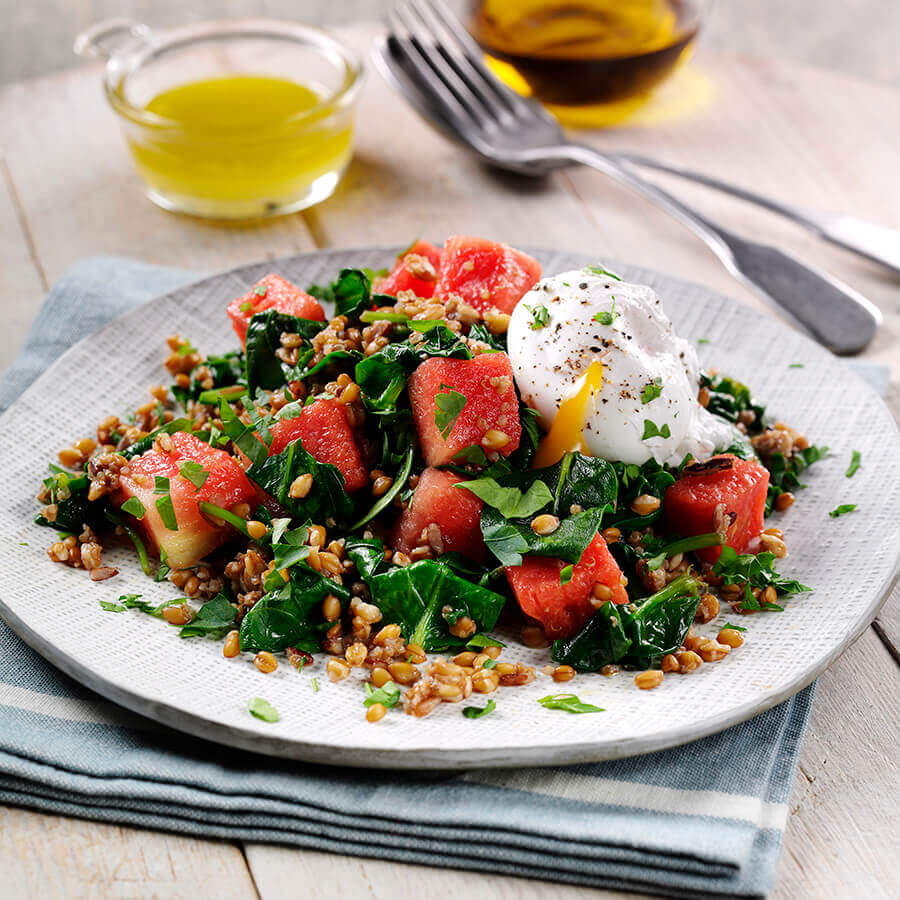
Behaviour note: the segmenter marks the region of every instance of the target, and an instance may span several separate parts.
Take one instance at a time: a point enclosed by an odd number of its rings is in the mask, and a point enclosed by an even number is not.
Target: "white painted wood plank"
[[[245,851],[261,900],[282,900],[285,884],[304,884],[307,900],[330,900],[337,897],[370,900],[433,900],[481,896],[505,900],[613,900],[639,900],[647,895],[585,888],[526,879],[443,868],[439,869],[370,859],[357,859],[326,853],[267,845],[247,844]]]
[[[233,844],[41,814],[15,808],[0,807],[0,871],[3,877],[0,895],[7,898],[39,897],[45,900],[88,898],[99,900],[147,897],[183,898],[189,900],[199,897],[222,898],[256,898],[257,894],[240,849]]]
[[[41,272],[32,252],[25,224],[22,219],[17,196],[13,187],[4,158],[0,155],[0,311],[4,340],[0,342],[0,374],[11,364],[18,352],[28,328],[37,312],[46,288]]]

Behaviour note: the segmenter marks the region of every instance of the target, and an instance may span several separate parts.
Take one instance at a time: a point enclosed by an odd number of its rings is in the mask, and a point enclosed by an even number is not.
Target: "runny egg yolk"
[[[587,415],[587,405],[592,396],[602,388],[603,380],[603,364],[596,359],[590,365],[586,372],[574,383],[573,388],[561,402],[549,431],[539,443],[533,466],[537,469],[551,465],[560,460],[565,453],[574,450],[590,455],[582,435]]]

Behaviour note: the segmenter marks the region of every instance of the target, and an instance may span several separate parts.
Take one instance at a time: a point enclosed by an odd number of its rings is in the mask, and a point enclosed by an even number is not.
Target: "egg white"
[[[593,360],[603,364],[602,389],[592,392],[586,404],[580,438],[592,456],[639,465],[651,458],[675,466],[689,453],[704,460],[718,448],[726,447],[739,436],[732,426],[707,412],[698,402],[699,364],[694,347],[675,333],[656,293],[647,286],[632,284],[586,270],[574,270],[541,280],[516,306],[508,328],[508,350],[516,382],[524,402],[539,412],[542,428],[549,430],[562,402],[576,391]],[[669,436],[643,439],[647,420]],[[644,403],[641,395],[654,383],[662,388],[660,394]],[[546,308],[547,323],[538,328],[535,316],[540,307]],[[612,314],[609,325],[593,319],[599,313]],[[573,447],[580,436],[573,435]]]

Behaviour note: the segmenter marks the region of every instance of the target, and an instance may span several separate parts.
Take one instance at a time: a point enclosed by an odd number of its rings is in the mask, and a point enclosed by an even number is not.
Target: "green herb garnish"
[[[861,452],[853,449],[850,464],[845,474],[847,478],[851,477],[859,470],[861,462]]]
[[[157,499],[155,504],[164,525],[170,531],[178,531],[178,525],[171,497],[168,493]]]
[[[789,364],[789,368],[804,368],[804,364],[802,363],[795,363],[797,362]]]
[[[592,317],[592,321],[595,321],[603,325],[608,326],[612,325],[615,319],[619,315],[615,309],[615,299],[613,296],[612,301],[612,305],[609,311],[601,311],[597,313]]]
[[[833,510],[829,512],[829,516],[836,518],[856,510],[857,506],[856,504],[841,504]]]
[[[482,663],[482,668],[487,669],[491,669],[497,666],[497,660],[489,658]]]
[[[487,635],[481,634],[477,634],[469,639],[466,646],[470,648],[498,647],[503,648],[507,646],[504,643]]]
[[[549,311],[546,306],[541,305],[532,307],[525,305],[525,308],[529,310],[532,314],[533,320],[530,326],[532,330],[538,330],[544,328],[549,324],[550,316]]]
[[[592,274],[602,277],[607,276],[617,281],[622,281],[622,279],[617,275],[598,265],[587,265],[584,270]]]
[[[435,424],[444,440],[448,439],[458,417],[467,403],[467,398],[461,393],[444,384],[440,384],[441,391],[435,397],[435,403],[436,409],[434,418]],[[443,392],[443,388],[447,388],[447,392]]]
[[[189,481],[199,490],[208,478],[210,473],[199,463],[193,460],[186,460],[180,467],[180,474]]]
[[[744,632],[747,630],[745,627],[733,624],[729,622],[723,626],[721,630],[728,629],[740,632]]]
[[[248,706],[248,710],[254,717],[259,719],[268,723],[274,723],[279,721],[279,716],[277,711],[274,706],[262,698],[256,697],[249,701]]]
[[[563,585],[568,584],[571,580],[573,576],[574,566],[573,564],[569,564],[561,569],[560,574],[560,584]]]
[[[503,487],[493,478],[485,477],[470,481],[457,483],[455,487],[468,490],[488,505],[498,510],[505,519],[529,517],[553,500],[552,492],[542,480],[535,480],[524,493],[517,487]]]
[[[170,480],[168,477],[158,476],[154,476],[154,494],[168,494],[170,490]]]
[[[265,297],[267,293],[268,287],[267,285],[256,285],[253,289],[253,293],[260,297]]]
[[[387,708],[392,708],[398,704],[401,696],[401,691],[399,686],[392,681],[386,682],[381,688],[375,689],[368,683],[365,684],[365,688],[366,696],[364,700],[364,707],[370,707],[378,702]]]
[[[318,679],[316,678],[312,678],[311,681],[311,685],[314,693],[315,692],[319,692],[319,686]]]
[[[658,377],[646,385],[641,394],[641,398],[642,404],[646,404],[659,397],[663,390],[661,377]]]
[[[669,438],[671,434],[670,426],[666,423],[660,428],[652,420],[644,420],[644,428],[642,436],[642,440],[647,440],[656,437]]]
[[[496,703],[493,699],[489,699],[484,707],[471,706],[463,708],[462,713],[466,718],[476,719],[488,715],[496,709]]]
[[[545,708],[562,710],[571,713],[579,714],[600,712],[605,710],[597,706],[582,702],[575,694],[557,694],[539,698],[537,702]]]
[[[144,517],[146,510],[142,502],[135,496],[131,496],[121,505],[121,510],[133,516],[138,519],[142,519]]]

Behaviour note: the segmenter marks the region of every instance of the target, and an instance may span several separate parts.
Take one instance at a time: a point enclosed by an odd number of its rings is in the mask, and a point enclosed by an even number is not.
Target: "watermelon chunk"
[[[394,533],[393,549],[408,553],[421,543],[422,532],[434,523],[441,529],[441,552],[455,551],[482,563],[485,557],[486,549],[480,526],[482,501],[469,491],[457,488],[456,484],[467,480],[454,473],[433,468],[427,468],[422,473],[410,502],[403,512]]]
[[[511,313],[519,300],[541,277],[541,266],[535,259],[504,244],[484,239],[453,235],[447,239],[440,259],[440,276],[434,292],[439,297],[458,296],[481,313],[494,307],[505,313]]]
[[[229,538],[234,530],[229,526],[216,526],[201,514],[198,504],[202,500],[229,510],[241,501],[254,505],[256,498],[256,490],[234,458],[224,451],[213,448],[198,438],[185,432],[175,432],[171,437],[174,448],[172,452],[151,449],[130,461],[127,474],[120,476],[120,488],[112,499],[119,506],[131,497],[136,497],[144,507],[144,516],[137,521],[142,531],[153,547],[164,552],[171,568],[185,568],[196,563]],[[154,494],[155,476],[169,478],[169,491],[177,523],[177,530],[171,532],[165,525],[156,505],[162,494]],[[181,466],[188,461],[199,463],[209,474],[200,488],[180,474]]]
[[[568,637],[578,632],[596,610],[592,602],[592,591],[596,584],[606,585],[612,592],[611,602],[619,604],[628,602],[628,596],[622,580],[622,572],[609,551],[604,539],[598,533],[586,548],[580,560],[573,568],[571,580],[560,585],[560,573],[567,563],[558,559],[530,555],[525,557],[521,566],[506,566],[506,576],[523,612],[540,623],[548,636],[554,639]]]
[[[478,446],[508,456],[520,445],[521,426],[510,360],[504,352],[481,354],[470,360],[462,360],[433,357],[421,364],[409,377],[408,388],[413,414],[423,455],[428,466],[439,466],[450,462],[455,454],[467,447]],[[435,419],[439,394],[449,395],[452,390],[465,397],[465,404],[457,416],[445,439]],[[508,441],[500,447],[489,441],[495,434],[484,437],[490,431],[508,436]]]
[[[325,312],[317,300],[290,282],[274,274],[268,274],[255,284],[246,294],[231,301],[228,305],[226,311],[241,342],[245,342],[247,329],[253,315],[271,309],[297,317],[319,321],[325,321]]]
[[[441,249],[428,242],[419,240],[398,257],[391,272],[384,278],[375,282],[374,291],[396,297],[400,291],[412,291],[417,297],[430,298],[434,294],[440,265]]]
[[[281,452],[290,443],[300,437],[304,449],[319,462],[334,464],[343,474],[347,491],[351,492],[362,489],[368,484],[368,471],[356,442],[353,431],[347,420],[345,406],[335,400],[323,399],[304,407],[296,417],[277,421],[270,429],[273,439],[269,452],[270,456]]]
[[[725,513],[731,521],[727,529],[726,544],[739,553],[756,552],[759,547],[759,536],[763,530],[769,475],[768,471],[756,460],[744,460],[732,455],[724,454],[711,459],[723,459],[732,461],[731,467],[694,474],[686,473],[666,490],[663,507],[665,523],[668,530],[684,537],[716,531],[714,520],[716,507],[723,503]],[[721,553],[721,547],[716,546],[697,551],[697,555],[705,562],[715,562]]]

